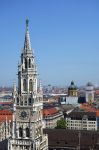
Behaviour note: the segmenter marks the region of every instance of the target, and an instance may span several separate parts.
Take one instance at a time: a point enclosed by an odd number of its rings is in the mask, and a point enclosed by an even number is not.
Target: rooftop
[[[48,145],[49,149],[52,148],[59,148],[57,149],[62,148],[73,148],[77,149],[77,148],[79,145],[79,138],[80,140],[80,146],[81,150],[91,150],[89,149],[94,148],[93,150],[96,150],[95,147],[98,146],[99,149],[98,140],[99,142],[99,132],[95,131],[81,131],[83,130],[79,131],[74,130],[58,129],[46,129],[45,128],[44,133],[48,134],[48,142],[49,140]],[[98,148],[97,150],[99,150]]]
[[[0,110],[0,122],[5,122],[7,120],[8,121],[12,121],[12,117],[13,113],[9,110]]]
[[[57,108],[56,110],[55,106],[54,108],[43,109],[43,116],[50,116],[55,114],[59,112]]]

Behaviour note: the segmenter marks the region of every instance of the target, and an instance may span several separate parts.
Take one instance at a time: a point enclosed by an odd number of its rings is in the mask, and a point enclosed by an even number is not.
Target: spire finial
[[[26,54],[29,50],[29,54],[31,50],[31,45],[30,40],[29,31],[28,27],[29,21],[30,20],[26,19],[26,29],[25,38],[24,47],[24,51]]]
[[[27,18],[26,21],[26,29],[28,29],[29,20]]]

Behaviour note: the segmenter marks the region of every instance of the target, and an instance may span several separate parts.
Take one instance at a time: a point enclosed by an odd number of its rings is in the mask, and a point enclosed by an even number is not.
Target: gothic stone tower
[[[48,146],[47,135],[44,135],[43,132],[42,125],[43,127],[42,120],[42,112],[41,112],[43,104],[42,101],[43,100],[41,88],[39,88],[39,91],[37,87],[38,83],[37,74],[37,70],[34,58],[34,55],[31,48],[30,38],[29,34],[28,25],[28,20],[26,20],[26,29],[24,45],[23,51],[21,55],[21,61],[19,66],[18,67],[18,92],[14,84],[14,90],[13,94],[14,100],[14,104],[13,111],[14,109],[13,118],[12,136],[11,139],[9,141],[9,150],[47,150],[48,148]]]

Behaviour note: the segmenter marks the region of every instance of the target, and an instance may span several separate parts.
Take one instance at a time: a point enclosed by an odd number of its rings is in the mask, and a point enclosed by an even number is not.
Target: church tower
[[[11,139],[9,141],[9,150],[47,150],[48,148],[48,144],[47,135],[44,135],[43,132],[43,128],[42,130],[43,124],[42,119],[43,97],[42,92],[40,92],[41,87],[40,86],[38,90],[38,78],[37,69],[35,61],[34,53],[32,51],[30,40],[28,25],[29,21],[27,19],[26,22],[26,30],[25,37],[24,46],[23,50],[21,54],[21,61],[19,65],[18,66],[18,91],[17,91],[14,83],[14,89],[13,94],[14,102],[13,109],[14,111],[13,116],[12,135]]]
[[[85,89],[86,101],[87,103],[92,104],[94,101],[94,94],[95,90],[94,92],[94,87],[92,83],[90,82],[88,82]]]
[[[78,95],[78,90],[73,81],[71,81],[71,84],[68,89],[68,96],[75,97],[79,96]]]

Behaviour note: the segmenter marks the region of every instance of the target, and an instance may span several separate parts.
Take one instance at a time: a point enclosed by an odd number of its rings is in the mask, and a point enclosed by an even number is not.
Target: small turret
[[[13,86],[13,91],[16,92],[16,83],[14,81]]]
[[[13,97],[15,101],[15,96],[17,92],[16,85],[15,81],[13,84]]]

